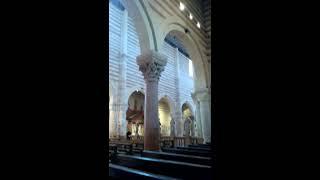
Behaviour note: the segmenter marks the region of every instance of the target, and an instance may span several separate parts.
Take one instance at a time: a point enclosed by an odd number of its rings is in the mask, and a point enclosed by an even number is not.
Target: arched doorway
[[[129,97],[128,102],[128,108],[126,112],[127,128],[127,132],[130,132],[133,139],[142,139],[142,138],[144,134],[144,95],[142,92],[137,90],[138,91],[134,91]]]
[[[170,107],[170,104],[167,98],[166,97],[162,97],[164,98],[161,98],[158,104],[158,108],[160,123],[160,132],[161,136],[170,136],[171,132],[171,129],[172,111]]]
[[[183,126],[183,136],[189,136],[193,137],[195,136],[196,126],[195,119],[193,113],[193,111],[190,105],[187,102],[182,105],[182,110]]]

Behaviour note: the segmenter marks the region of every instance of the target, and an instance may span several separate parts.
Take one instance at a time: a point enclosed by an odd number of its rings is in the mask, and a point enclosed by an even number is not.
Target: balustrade
[[[171,142],[175,143],[172,145],[175,147],[186,147],[189,145],[203,144],[204,140],[203,138],[195,137],[175,137],[165,136],[161,136],[160,144],[163,145],[167,145],[168,143],[166,142]],[[144,140],[144,136],[140,136],[137,138],[136,136],[132,136],[131,140],[124,140],[129,143],[129,142],[134,143],[143,144]],[[121,141],[119,139],[110,139],[111,142]]]

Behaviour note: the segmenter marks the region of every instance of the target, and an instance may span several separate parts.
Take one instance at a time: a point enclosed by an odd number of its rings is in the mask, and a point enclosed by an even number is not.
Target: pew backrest
[[[145,179],[164,180],[179,180],[176,178],[174,178],[162,175],[159,175],[138,170],[126,167],[117,165],[115,164],[109,163],[109,176],[117,178],[121,178],[140,179]]]

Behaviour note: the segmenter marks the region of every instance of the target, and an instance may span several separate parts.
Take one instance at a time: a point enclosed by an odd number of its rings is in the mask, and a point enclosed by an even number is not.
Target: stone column
[[[182,112],[180,94],[180,68],[179,57],[179,53],[178,48],[175,48],[175,60],[176,72],[175,76],[176,90],[176,107],[174,111],[175,117],[174,115],[175,123],[175,132],[177,137],[182,137],[183,135],[183,127]]]
[[[109,138],[117,138],[118,135],[117,130],[117,113],[115,112],[115,108],[113,104],[110,104],[109,107]]]
[[[128,14],[127,10],[124,10],[121,23],[121,36],[120,40],[121,44],[120,48],[119,65],[119,79],[118,86],[117,101],[116,103],[118,107],[117,106],[118,120],[119,136],[122,138],[126,138],[127,126],[126,115],[127,105],[127,101],[125,98],[124,100],[126,88],[126,79],[127,59],[127,44]]]
[[[202,134],[204,139],[204,143],[211,142],[211,108],[210,110],[211,104],[210,106],[211,101],[211,97],[207,89],[202,89],[204,90],[200,90],[194,93],[195,96],[199,102],[200,108],[200,114],[202,129]]]
[[[170,137],[175,137],[175,120],[172,114],[171,114],[170,129]]]
[[[120,138],[124,139],[126,138],[127,126],[126,115],[127,105],[125,104],[117,104],[118,121],[118,130]]]
[[[195,131],[194,124],[194,120],[192,120],[191,123],[191,137],[195,137]]]
[[[195,93],[191,93],[192,98],[195,105],[196,105],[195,116],[196,123],[197,129],[196,136],[200,138],[203,138],[202,131],[201,117],[200,114],[200,104],[196,97]]]
[[[121,54],[120,57],[119,66],[119,77],[117,93],[117,98],[115,103],[117,107],[118,119],[117,118],[118,124],[119,131],[118,129],[119,135],[120,137],[125,138],[126,136],[127,128],[126,111],[128,107],[127,100],[125,99],[126,83],[126,71],[127,61],[127,57],[125,54]]]
[[[144,149],[147,150],[156,150],[154,151],[160,150],[160,132],[158,110],[158,85],[161,72],[164,71],[164,68],[167,62],[167,58],[163,55],[155,51],[151,50],[137,57],[137,62],[139,69],[143,74],[145,81],[146,85],[145,98],[145,104],[144,119],[145,117],[144,126]]]
[[[196,107],[196,116],[197,132],[197,136],[201,138],[203,138],[202,131],[201,117],[200,114],[200,104],[197,100]]]

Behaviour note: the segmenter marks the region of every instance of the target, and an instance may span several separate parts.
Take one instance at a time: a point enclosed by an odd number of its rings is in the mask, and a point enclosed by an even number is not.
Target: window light
[[[179,10],[180,9],[182,12],[185,8],[185,5],[184,4],[180,2]]]
[[[193,67],[192,62],[189,58],[189,76],[192,77],[193,77]]]

